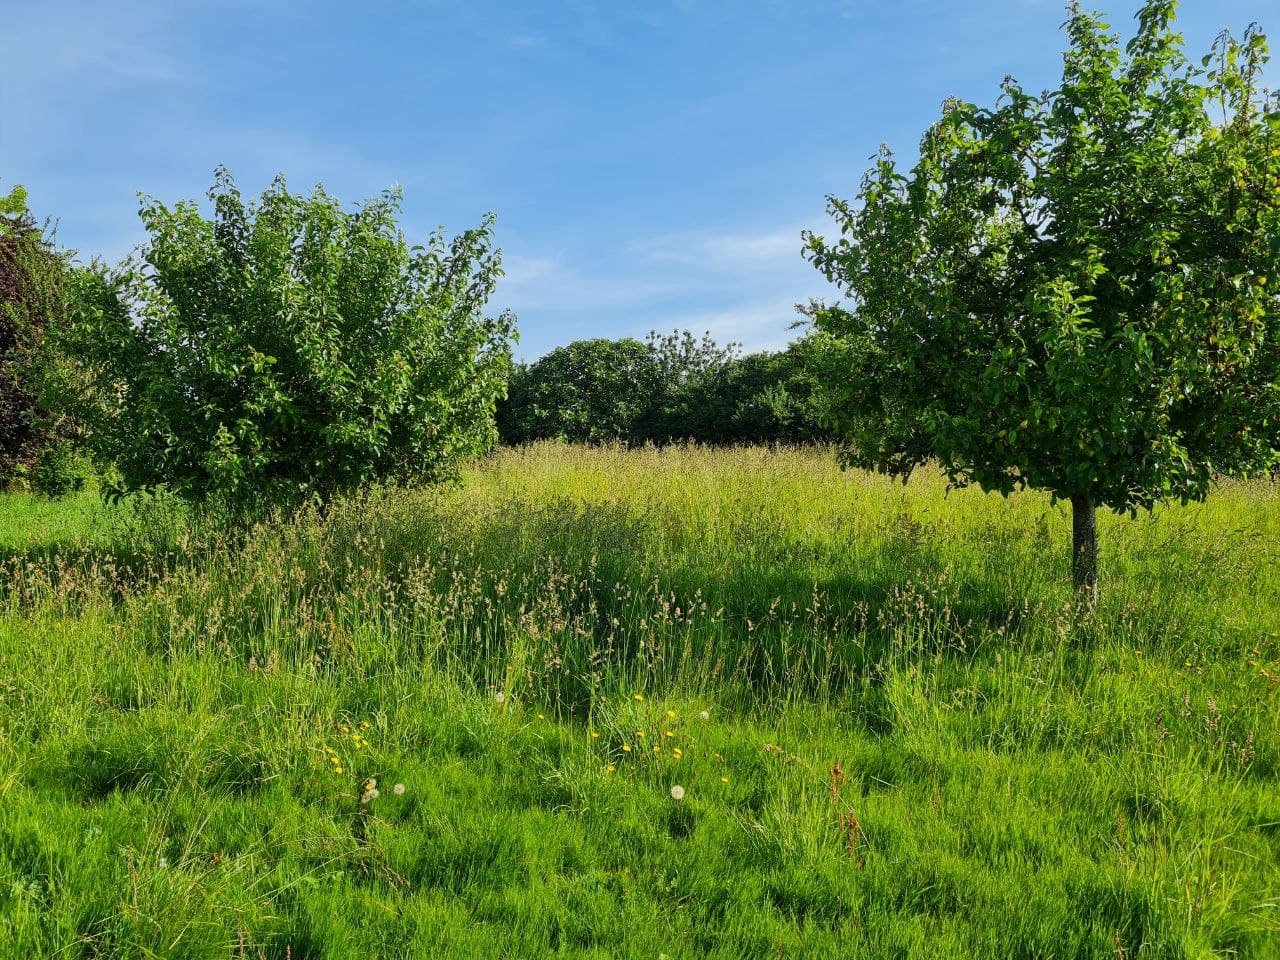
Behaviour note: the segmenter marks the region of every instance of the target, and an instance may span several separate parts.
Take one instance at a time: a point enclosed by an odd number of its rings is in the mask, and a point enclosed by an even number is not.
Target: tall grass
[[[0,499],[0,943],[10,956],[328,957],[411,956],[1267,957],[1280,955],[1280,492],[1271,484],[1224,484],[1208,504],[1101,522],[1103,603],[1087,623],[1070,616],[1067,512],[1030,493],[1003,500],[920,475],[906,485],[836,469],[830,450],[583,449],[550,444],[497,453],[447,490],[380,490],[232,535],[179,510],[107,510],[76,500],[57,511],[25,498]]]

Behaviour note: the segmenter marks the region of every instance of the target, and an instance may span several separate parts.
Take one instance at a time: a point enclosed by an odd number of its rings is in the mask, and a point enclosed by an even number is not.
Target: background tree
[[[806,337],[781,352],[740,355],[736,344],[720,347],[706,334],[700,340],[685,330],[666,334],[651,333],[645,344],[633,339],[577,341],[553,351],[531,365],[516,367],[508,395],[499,406],[498,421],[503,441],[510,444],[550,438],[583,443],[618,441],[634,444],[692,441],[710,444],[797,443],[829,438],[818,419],[814,350]]]
[[[115,272],[100,267],[77,275],[72,352],[83,366],[94,399],[85,411],[94,450],[118,467],[126,490],[165,485],[198,499],[217,494],[239,504],[317,498],[385,478],[438,478],[453,472],[459,459],[486,450],[496,438],[491,415],[509,371],[513,316],[485,317],[482,312],[500,274],[500,254],[492,248],[492,218],[449,241],[435,233],[423,247],[409,247],[397,225],[401,194],[390,191],[350,212],[319,188],[308,197],[292,194],[278,178],[256,204],[246,206],[227,171],[219,170],[210,193],[215,217],[207,220],[192,201],[171,207],[145,199],[140,214],[150,236],[141,266],[131,261]]]
[[[576,341],[553,350],[530,365],[519,367],[513,372],[509,392],[497,416],[504,441],[514,444],[541,439],[558,439],[573,442],[594,443],[634,439],[639,424],[651,407],[659,382],[659,370],[651,348],[636,339],[609,340],[600,338]]]
[[[1022,486],[1044,489],[1073,504],[1073,580],[1089,602],[1096,596],[1096,507],[1132,512],[1166,498],[1201,500],[1216,474],[1244,474],[1262,469],[1274,458],[1279,417],[1276,352],[1280,330],[1274,284],[1280,279],[1280,113],[1259,84],[1268,48],[1254,26],[1239,41],[1224,33],[1198,67],[1185,59],[1172,0],[1149,0],[1138,15],[1137,34],[1124,47],[1099,17],[1072,5],[1066,31],[1069,42],[1060,86],[1035,97],[1009,78],[992,109],[952,99],[924,137],[917,166],[905,176],[886,150],[866,176],[856,203],[829,198],[839,238],[807,237],[807,255],[849,298],[848,306],[817,310],[814,320],[826,358],[830,418],[845,443],[844,461],[901,475],[935,455],[953,482],[1005,493]]]

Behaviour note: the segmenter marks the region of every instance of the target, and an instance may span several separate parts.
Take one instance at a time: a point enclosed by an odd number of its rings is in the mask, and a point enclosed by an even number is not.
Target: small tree
[[[141,267],[131,261],[115,272],[100,268],[78,274],[73,352],[88,374],[90,442],[102,457],[117,464],[126,490],[165,485],[197,499],[216,494],[238,504],[318,498],[382,478],[438,478],[453,471],[459,458],[486,450],[496,438],[491,415],[506,382],[513,318],[509,313],[492,320],[481,313],[500,273],[500,254],[492,248],[492,218],[447,242],[438,232],[422,247],[409,247],[397,225],[401,194],[390,191],[349,213],[320,188],[307,197],[290,193],[279,178],[254,205],[246,206],[227,171],[220,169],[209,195],[216,213],[210,221],[189,201],[171,208],[148,198],[140,213],[150,236]]]
[[[0,198],[0,477],[20,466],[29,468],[44,448],[59,437],[56,418],[39,403],[45,385],[46,335],[51,324],[59,323],[64,305],[65,257],[55,249],[49,230],[39,226],[26,207],[26,191],[17,186]]]
[[[1239,41],[1224,33],[1198,67],[1184,59],[1173,0],[1149,0],[1138,15],[1137,35],[1124,47],[1098,16],[1070,7],[1062,82],[1036,97],[1008,78],[993,109],[951,100],[921,141],[919,162],[907,176],[885,150],[864,179],[857,204],[830,198],[840,237],[807,236],[807,256],[849,296],[849,306],[818,310],[813,321],[827,349],[830,418],[845,442],[845,461],[901,475],[934,456],[954,482],[1006,493],[1027,485],[1071,501],[1073,512],[1073,580],[1089,605],[1096,599],[1096,507],[1133,512],[1165,499],[1200,500],[1217,474],[1252,474],[1273,461],[1280,424],[1280,318],[1275,291],[1280,268],[1280,114],[1260,85],[1267,44],[1254,26]]]

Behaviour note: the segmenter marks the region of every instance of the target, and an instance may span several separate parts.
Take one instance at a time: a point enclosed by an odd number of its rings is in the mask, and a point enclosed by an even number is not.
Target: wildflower
[[[616,766],[613,764],[609,764],[606,768],[607,772],[612,773],[616,771]]]
[[[396,783],[393,787],[393,793],[398,796],[404,795],[406,788],[403,783]]]
[[[644,701],[644,696],[638,693],[633,695],[633,699],[638,702]]]
[[[653,753],[657,754],[661,752],[661,748],[660,746],[655,744],[653,748]]]
[[[646,735],[643,730],[637,730],[636,733],[636,737],[640,739],[644,739]]]
[[[365,721],[360,724],[360,730],[369,730],[370,726],[369,722]]]
[[[505,701],[505,694],[501,691],[497,691],[494,696],[495,702],[501,706]]]
[[[590,735],[592,739],[598,739],[600,735],[599,732],[593,731],[592,731]]]
[[[674,737],[674,733],[671,731],[664,731],[664,736],[669,738]]]
[[[683,799],[685,795],[685,791],[682,785],[676,784],[671,787],[670,794],[674,800],[679,801]]]
[[[343,767],[339,766],[336,766],[334,772],[337,774],[342,774],[344,771]]]
[[[674,719],[677,715],[675,711],[668,709],[666,712],[666,717]]]
[[[706,721],[710,719],[710,715],[709,711],[704,709],[699,714],[700,720]]]
[[[625,742],[622,746],[622,750],[625,752],[631,752],[632,748],[630,744],[625,744]]]
[[[727,776],[723,776],[720,778],[721,782],[726,784],[729,783],[729,779]]]
[[[538,720],[545,720],[545,716],[542,714],[538,714],[537,717]]]
[[[363,805],[367,805],[380,796],[379,790],[376,787],[365,790],[360,799],[360,803]]]
[[[377,786],[377,780],[374,778],[368,778],[364,783],[363,787],[365,791],[369,791],[375,789]]]

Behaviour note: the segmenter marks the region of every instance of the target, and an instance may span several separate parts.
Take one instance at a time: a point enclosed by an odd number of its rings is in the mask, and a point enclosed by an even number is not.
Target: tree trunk
[[[1092,610],[1096,604],[1098,594],[1097,575],[1097,547],[1096,504],[1088,493],[1078,493],[1071,496],[1073,524],[1072,575],[1077,601],[1083,609]]]

